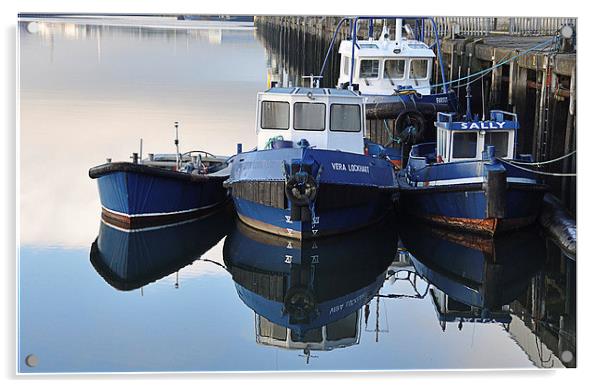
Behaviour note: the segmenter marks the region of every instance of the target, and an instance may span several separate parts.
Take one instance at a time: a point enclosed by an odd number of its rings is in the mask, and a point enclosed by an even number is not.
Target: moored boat
[[[382,286],[387,268],[395,256],[397,245],[397,232],[388,219],[371,228],[342,235],[329,237],[315,241],[300,241],[256,230],[239,221],[234,231],[228,235],[224,244],[224,262],[232,276],[239,297],[255,314],[256,343],[290,349],[302,349],[307,357],[314,350],[326,351],[357,344],[360,340],[362,307],[369,302]],[[337,281],[333,281],[335,273]]]
[[[414,25],[404,24],[404,19],[391,17],[383,19],[383,25],[379,39],[374,39],[373,24],[375,17],[355,17],[350,22],[351,39],[341,41],[338,52],[341,58],[339,76],[337,85],[342,88],[352,87],[360,91],[366,102],[366,117],[370,119],[402,118],[401,122],[410,121],[412,125],[424,127],[425,118],[430,117],[432,122],[437,112],[455,112],[457,108],[456,96],[453,91],[448,91],[447,83],[443,77],[443,92],[434,94],[430,82],[434,69],[434,60],[440,52],[436,54],[421,38],[425,23],[431,22],[430,18],[409,18]],[[367,20],[369,24],[368,38],[366,40],[358,39],[357,32],[360,20]],[[395,19],[395,34],[392,36],[385,22],[388,19]],[[443,66],[443,59],[439,56],[437,63]]]
[[[426,220],[461,229],[493,235],[499,232],[526,226],[534,222],[539,214],[544,193],[547,186],[543,184],[534,171],[520,166],[532,162],[532,155],[516,155],[516,132],[519,128],[517,116],[512,113],[492,110],[489,120],[481,121],[467,113],[463,121],[454,121],[453,114],[439,113],[437,123],[437,142],[419,144],[412,147],[407,166],[400,176],[401,206],[405,211]]]
[[[139,288],[173,273],[197,260],[206,252],[214,246],[231,231],[234,219],[232,206],[226,206],[209,216],[175,223],[136,230],[122,229],[101,220],[99,234],[92,244],[90,252],[90,262],[101,277],[114,288],[123,291],[127,291]]]
[[[492,237],[454,231],[416,221],[411,224],[402,225],[400,229],[400,237],[404,246],[410,253],[410,259],[418,274],[432,285],[430,292],[440,322],[443,328],[451,322],[497,322],[510,323],[510,318],[508,305],[524,293],[533,277],[542,268],[546,258],[546,244],[538,229],[531,228],[496,237]]]
[[[351,90],[294,87],[296,88],[273,88],[258,94],[257,117],[257,150],[238,154],[233,158],[230,178],[224,183],[230,190],[239,218],[248,225],[276,234],[297,238],[313,238],[350,231],[373,224],[384,217],[391,209],[397,186],[393,166],[384,155],[367,155],[364,141],[365,119],[362,98]]]
[[[97,180],[102,210],[102,219],[122,228],[134,229],[175,222],[207,215],[214,211],[228,200],[227,192],[223,187],[223,183],[229,176],[228,157],[218,157],[204,151],[192,151],[184,153],[154,155],[150,153],[147,159],[139,160],[138,154],[134,154],[132,162],[109,162],[89,169],[89,177]]]

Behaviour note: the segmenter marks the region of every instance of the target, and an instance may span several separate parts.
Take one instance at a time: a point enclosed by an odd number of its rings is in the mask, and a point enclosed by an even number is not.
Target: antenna
[[[139,146],[140,157],[141,165],[142,163],[143,147],[143,140],[144,139],[140,138],[140,148]]]
[[[179,139],[178,132],[179,122],[177,121],[174,122],[175,132],[175,138],[174,143],[176,147],[176,170],[179,170],[180,166],[180,160],[179,143]]]

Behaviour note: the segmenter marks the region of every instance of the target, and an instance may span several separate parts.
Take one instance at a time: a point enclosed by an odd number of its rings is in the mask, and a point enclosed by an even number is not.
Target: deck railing
[[[576,26],[576,18],[538,17],[435,17],[434,19],[437,25],[439,31],[439,35],[443,37],[449,37],[455,34],[466,36],[482,36],[494,34],[500,34],[524,36],[545,36],[552,35],[564,25],[569,25]],[[425,36],[433,37],[433,27],[429,24],[425,26]]]

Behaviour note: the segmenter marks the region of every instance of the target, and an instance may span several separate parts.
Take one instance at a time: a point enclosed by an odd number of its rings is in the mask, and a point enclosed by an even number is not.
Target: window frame
[[[488,134],[500,133],[504,133],[507,135],[506,138],[506,144],[505,155],[500,155],[499,150],[497,147],[495,151],[496,157],[505,158],[506,158],[511,154],[510,150],[512,134],[511,131],[507,130],[495,130],[491,131],[491,130],[486,132],[483,136],[483,148],[484,152],[486,150],[488,145],[486,139]]]
[[[473,160],[478,158],[479,152],[480,137],[479,132],[473,131],[452,131],[451,136],[451,145],[450,160]],[[456,151],[455,142],[455,138],[457,134],[463,134],[461,135],[471,134],[475,135],[475,139],[474,156],[455,156],[455,149]]]
[[[291,125],[290,119],[291,114],[290,109],[290,104],[288,101],[272,100],[262,100],[261,106],[260,109],[260,125],[261,129],[270,130],[278,130],[280,131],[289,130]],[[282,103],[287,105],[287,127],[285,128],[280,128],[264,127],[264,103],[267,103],[265,102],[274,103]]]
[[[360,59],[358,67],[358,78],[363,79],[369,79],[367,80],[374,79],[379,79],[380,77],[381,70],[380,66],[381,60],[380,58],[368,58],[364,59]],[[378,62],[378,68],[377,75],[373,77],[362,77],[361,72],[361,66],[363,62],[367,61],[374,61]]]
[[[350,103],[331,103],[330,105],[329,118],[329,131],[333,132],[348,133],[355,133],[362,132],[364,123],[363,124],[362,115],[362,107],[360,104]],[[359,116],[360,128],[357,130],[352,131],[346,130],[337,129],[333,129],[333,121],[332,123],[333,117],[332,110],[335,105],[338,106],[355,106],[359,108]]]
[[[413,58],[409,60],[409,66],[408,79],[412,80],[421,81],[428,80],[430,77],[430,69],[432,61],[430,58]],[[416,78],[412,77],[412,63],[419,61],[425,61],[426,63],[426,73],[425,77],[420,78]]]
[[[410,62],[406,59],[384,59],[383,64],[383,75],[385,74],[386,70],[387,62],[403,62],[404,64],[404,73],[402,77],[389,77],[393,80],[403,80],[407,78],[408,73],[406,68],[406,64]],[[428,69],[427,72],[428,74]]]
[[[321,102],[308,102],[298,101],[293,104],[293,130],[298,131],[319,132],[325,131],[326,129],[326,118],[327,112],[326,105],[328,104]],[[301,129],[295,127],[295,117],[296,115],[295,110],[295,106],[298,104],[319,105],[322,105],[324,108],[323,122],[323,126],[322,129],[305,129],[301,128]]]

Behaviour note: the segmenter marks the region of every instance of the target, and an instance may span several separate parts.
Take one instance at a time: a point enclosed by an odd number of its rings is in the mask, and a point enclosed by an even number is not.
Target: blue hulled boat
[[[442,327],[451,322],[496,322],[509,323],[511,318],[508,312],[508,305],[524,293],[533,277],[544,264],[546,257],[546,242],[537,229],[530,228],[496,237],[481,236],[476,234],[453,231],[443,228],[415,222],[401,226],[400,237],[404,246],[410,253],[410,259],[418,274],[434,286],[430,291]]]
[[[119,228],[101,220],[98,236],[92,244],[90,252],[90,260],[92,265],[105,281],[116,289],[124,291],[136,289],[162,278],[195,261],[214,246],[230,232],[234,224],[233,210],[231,206],[227,206],[207,217],[189,220],[167,225],[152,227],[136,230],[130,230]]]
[[[329,350],[359,343],[361,309],[378,292],[385,278],[385,272],[395,256],[397,248],[397,232],[390,221],[385,220],[372,228],[347,234],[310,241],[301,241],[256,230],[239,221],[234,231],[228,235],[224,244],[224,262],[232,275],[239,298],[256,314],[256,339],[258,343],[292,349],[303,349],[308,356],[311,350]],[[333,273],[337,280],[333,282]]]
[[[546,187],[533,172],[520,166],[533,161],[530,155],[516,155],[516,132],[519,127],[517,116],[511,113],[495,110],[490,112],[490,120],[480,121],[468,112],[463,121],[453,121],[453,114],[439,113],[436,124],[437,132],[437,142],[419,144],[412,147],[406,168],[400,176],[401,205],[407,212],[427,220],[453,227],[492,235],[498,232],[525,226],[534,222],[539,212]]]
[[[102,219],[121,228],[134,229],[176,222],[199,217],[212,213],[228,200],[227,191],[222,185],[229,175],[228,157],[218,157],[204,151],[192,151],[180,154],[178,150],[177,154],[149,154],[149,158],[140,161],[137,153],[133,153],[132,162],[109,162],[89,169],[89,177],[97,180],[102,208]],[[178,142],[176,135],[176,147]]]
[[[365,119],[362,97],[348,89],[298,88],[273,88],[258,94],[257,119],[258,150],[238,154],[233,158],[231,174],[225,184],[230,190],[239,218],[250,226],[273,233],[298,239],[319,237],[353,230],[375,223],[386,215],[391,207],[397,187],[393,166],[384,155],[369,155],[364,142]]]

